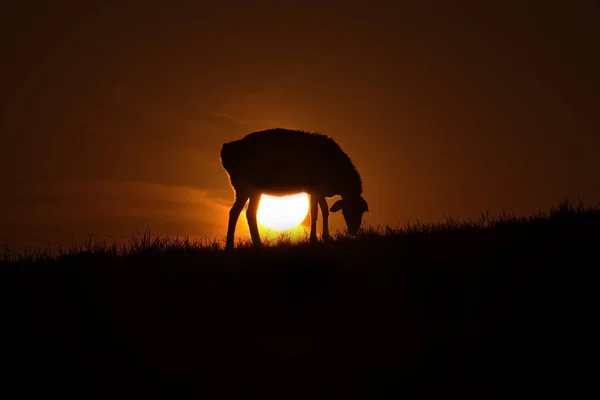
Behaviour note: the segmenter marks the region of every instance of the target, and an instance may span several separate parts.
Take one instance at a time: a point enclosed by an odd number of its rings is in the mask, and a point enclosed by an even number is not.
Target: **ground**
[[[125,250],[100,245],[55,258],[41,254],[20,257],[8,254],[0,265],[3,326],[3,391],[75,394],[83,399],[117,394],[175,398],[180,394],[263,394],[274,394],[279,398],[312,397],[380,398],[385,397],[431,398],[440,394],[473,398],[512,397],[516,394],[573,393],[593,383],[588,362],[594,342],[595,283],[592,272],[599,266],[600,208],[564,204],[548,213],[529,217],[413,226],[379,232],[369,231],[355,239],[340,237],[328,244],[282,244],[257,250],[247,246],[226,253],[216,244],[204,246],[158,239],[140,239]]]

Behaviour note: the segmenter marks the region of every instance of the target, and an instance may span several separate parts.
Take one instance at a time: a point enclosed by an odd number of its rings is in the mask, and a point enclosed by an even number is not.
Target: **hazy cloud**
[[[211,236],[224,236],[231,199],[231,193],[192,188],[180,186],[149,183],[99,180],[97,181],[49,181],[15,186],[11,194],[3,199],[3,205],[0,209],[0,236],[15,241],[23,242],[30,240],[68,240],[73,237],[81,239],[83,235],[93,233],[102,237],[127,238],[135,231],[143,231],[148,224],[154,234],[189,235],[194,237]]]

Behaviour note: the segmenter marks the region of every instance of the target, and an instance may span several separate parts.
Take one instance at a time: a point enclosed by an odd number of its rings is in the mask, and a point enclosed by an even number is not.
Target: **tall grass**
[[[551,208],[548,212],[541,211],[529,216],[517,216],[505,213],[492,217],[489,212],[482,212],[477,220],[461,220],[448,215],[444,222],[424,223],[418,220],[393,227],[388,226],[366,227],[355,237],[350,237],[346,233],[337,231],[333,234],[334,240],[329,246],[337,246],[341,248],[348,245],[383,240],[400,240],[439,235],[457,235],[461,232],[477,233],[492,230],[500,231],[514,229],[525,226],[542,228],[546,225],[558,226],[566,224],[598,224],[600,220],[600,203],[594,206],[586,205],[580,198],[575,204],[566,199]],[[67,245],[59,244],[54,247],[30,247],[21,252],[16,252],[5,246],[0,253],[0,262],[7,263],[53,261],[68,257],[96,254],[111,257],[125,257],[148,253],[181,252],[205,253],[224,252],[224,238],[206,237],[200,239],[191,239],[187,236],[153,236],[148,225],[143,232],[135,232],[127,242],[117,243],[104,240],[94,241],[93,235],[87,236],[81,245]],[[284,232],[274,237],[265,237],[263,251],[295,249],[300,251],[320,245],[309,243],[308,234],[302,239],[296,240]],[[253,248],[251,240],[247,238],[238,238],[236,245],[237,250],[248,250]]]

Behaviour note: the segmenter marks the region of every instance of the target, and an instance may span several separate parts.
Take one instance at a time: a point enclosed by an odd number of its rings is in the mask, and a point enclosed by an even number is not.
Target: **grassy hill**
[[[564,390],[571,395],[593,381],[597,281],[594,274],[600,263],[600,208],[564,202],[548,212],[524,218],[503,217],[472,222],[449,221],[435,225],[416,224],[399,229],[369,230],[356,239],[339,237],[335,241],[316,245],[283,243],[258,250],[246,245],[227,253],[217,243],[201,244],[166,238],[137,237],[124,247],[90,243],[83,249],[53,254],[42,252],[19,255],[6,252],[0,266],[2,329],[3,391],[75,393],[81,398],[127,395],[173,398],[181,393],[196,394],[271,393],[280,398],[306,397],[385,398],[389,397],[428,398],[438,394],[477,398],[524,396]]]

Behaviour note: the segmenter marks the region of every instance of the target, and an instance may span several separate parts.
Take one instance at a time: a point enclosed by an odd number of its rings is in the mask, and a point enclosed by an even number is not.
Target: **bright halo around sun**
[[[270,229],[279,231],[291,229],[303,222],[307,215],[309,210],[309,198],[307,193],[299,193],[297,194],[282,196],[273,196],[262,194],[257,213],[257,218],[258,222]]]

